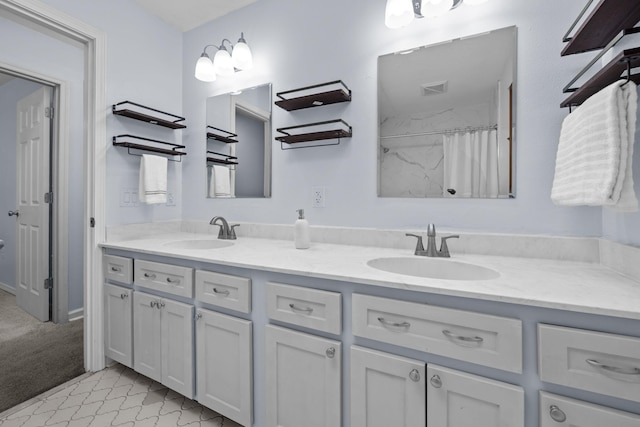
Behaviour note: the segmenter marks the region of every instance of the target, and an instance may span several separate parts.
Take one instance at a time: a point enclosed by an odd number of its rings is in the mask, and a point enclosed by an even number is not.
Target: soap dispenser
[[[310,234],[308,221],[304,217],[304,209],[298,209],[297,211],[299,216],[294,225],[294,241],[296,249],[306,249],[310,247]]]

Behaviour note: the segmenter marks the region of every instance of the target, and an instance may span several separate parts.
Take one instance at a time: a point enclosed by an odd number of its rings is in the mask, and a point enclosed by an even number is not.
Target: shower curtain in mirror
[[[498,161],[497,134],[496,130],[480,130],[476,131],[451,133],[443,135],[444,155],[444,197],[459,197],[496,198],[499,192],[498,175]]]

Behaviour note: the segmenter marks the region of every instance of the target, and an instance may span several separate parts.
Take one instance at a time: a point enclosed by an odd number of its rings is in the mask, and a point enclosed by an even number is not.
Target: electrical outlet
[[[324,208],[326,200],[326,188],[323,186],[313,186],[312,189],[312,206],[318,208]]]
[[[120,196],[120,207],[131,207],[138,206],[138,190],[130,188],[122,188]]]

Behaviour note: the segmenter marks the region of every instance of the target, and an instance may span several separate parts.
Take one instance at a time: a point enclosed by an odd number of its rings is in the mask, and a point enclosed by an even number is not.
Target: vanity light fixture
[[[199,80],[207,82],[215,81],[217,76],[231,76],[237,71],[252,69],[253,63],[251,51],[242,32],[241,35],[235,46],[226,38],[222,40],[220,46],[210,45],[205,46],[201,55],[196,64],[195,73],[195,77]],[[206,51],[210,47],[217,49],[213,62]],[[232,51],[231,55],[224,43],[227,42]]]
[[[472,5],[478,5],[486,2],[489,0],[387,0],[385,12],[385,23],[388,28],[395,29],[407,26],[412,22],[414,18],[429,18],[441,16],[463,4]]]

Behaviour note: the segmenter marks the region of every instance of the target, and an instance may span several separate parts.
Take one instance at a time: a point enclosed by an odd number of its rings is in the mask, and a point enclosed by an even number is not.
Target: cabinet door
[[[524,427],[524,392],[521,387],[433,365],[427,365],[427,425],[442,427]]]
[[[168,387],[180,393],[189,398],[193,398],[194,392],[193,376],[194,372],[194,356],[193,352],[194,334],[193,330],[194,306],[166,299],[161,299],[161,305],[162,367],[162,383]]]
[[[425,366],[424,362],[404,358],[359,347],[352,346],[350,366],[351,374],[351,427],[426,427],[426,405]]]
[[[266,409],[266,427],[337,427],[341,425],[341,346],[340,342],[323,338],[278,327],[266,325],[266,387],[265,391]]]
[[[202,309],[198,309],[196,316],[196,384],[198,401],[205,406],[245,426],[252,426],[252,322]]]
[[[128,367],[132,367],[132,344],[132,290],[117,286],[105,284],[104,289],[105,343],[105,355],[110,358]]]
[[[138,372],[154,380],[162,382],[161,350],[161,337],[160,320],[161,316],[160,307],[160,298],[134,290],[133,295],[134,306],[133,310],[134,324],[134,369]]]

